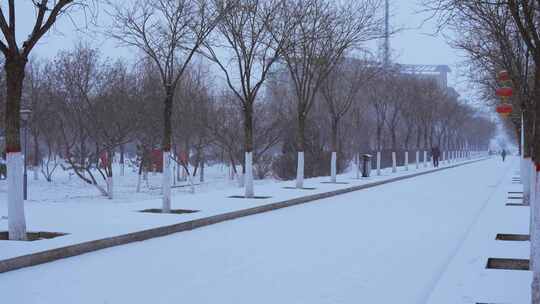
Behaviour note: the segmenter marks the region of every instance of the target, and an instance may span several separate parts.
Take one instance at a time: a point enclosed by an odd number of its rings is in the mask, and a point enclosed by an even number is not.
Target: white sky
[[[453,72],[449,77],[449,85],[456,87],[463,97],[472,95],[466,91],[465,80],[459,77],[458,65],[461,60],[459,52],[449,47],[441,36],[434,37],[428,34],[434,33],[433,23],[428,23],[419,28],[427,16],[415,13],[420,9],[419,0],[390,0],[393,17],[391,21],[392,26],[407,29],[394,36],[391,40],[391,44],[394,60],[400,63],[409,64],[444,64],[449,65]],[[103,35],[99,34],[88,35],[76,30],[72,22],[66,18],[62,18],[56,26],[54,31],[46,36],[33,52],[33,56],[44,57],[53,57],[59,50],[72,48],[77,41],[89,40],[92,46],[98,46],[106,57],[117,57],[132,58],[136,52],[132,49],[121,48],[113,41],[105,39]],[[17,14],[18,18],[17,23],[18,40],[22,41],[31,30],[35,16],[29,0],[18,0]],[[99,19],[101,25],[106,26],[110,21],[104,12],[100,12]],[[83,23],[84,15],[78,14],[73,16],[78,23]],[[377,53],[375,42],[371,48],[373,52]],[[103,29],[92,29],[96,31],[103,31]],[[104,9],[103,5],[100,10]]]

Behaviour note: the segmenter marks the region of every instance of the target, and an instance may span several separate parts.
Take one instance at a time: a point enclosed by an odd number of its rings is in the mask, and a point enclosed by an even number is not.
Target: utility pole
[[[384,67],[386,68],[389,66],[390,62],[390,29],[389,20],[390,16],[389,11],[389,0],[385,0],[385,30],[384,37],[383,54],[384,58],[383,59]]]

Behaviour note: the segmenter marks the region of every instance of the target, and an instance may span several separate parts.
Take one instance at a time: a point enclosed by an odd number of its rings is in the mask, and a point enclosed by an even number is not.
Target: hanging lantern
[[[500,114],[501,116],[506,117],[507,117],[512,113],[513,109],[512,105],[508,103],[502,103],[496,107],[496,112]]]
[[[513,109],[512,104],[507,102],[508,99],[513,96],[513,90],[508,71],[503,70],[498,73],[497,78],[501,86],[501,87],[496,89],[496,95],[502,99],[502,103],[496,107],[496,112],[500,114],[500,115],[504,117],[508,117],[512,113]]]
[[[498,80],[501,82],[505,82],[510,80],[510,78],[509,74],[507,70],[503,70],[498,73]]]
[[[513,89],[510,87],[501,87],[496,90],[496,95],[504,99],[510,98],[513,94]]]

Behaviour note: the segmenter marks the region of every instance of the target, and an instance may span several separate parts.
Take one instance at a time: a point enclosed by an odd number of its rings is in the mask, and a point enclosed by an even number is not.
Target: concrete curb
[[[6,272],[50,262],[65,258],[71,257],[98,250],[169,235],[180,232],[187,231],[215,224],[226,221],[240,218],[298,205],[348,193],[395,182],[458,167],[485,160],[490,158],[481,158],[441,168],[388,179],[389,180],[380,181],[333,191],[310,195],[288,200],[255,207],[230,212],[170,225],[135,232],[81,243],[25,255],[3,260],[0,260],[0,273]]]

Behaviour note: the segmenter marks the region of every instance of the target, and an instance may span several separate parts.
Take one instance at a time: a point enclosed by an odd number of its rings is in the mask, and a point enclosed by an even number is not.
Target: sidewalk
[[[142,213],[137,211],[149,208],[161,208],[161,199],[148,200],[130,203],[116,203],[114,202],[97,204],[37,203],[26,204],[28,231],[42,231],[66,233],[67,235],[52,239],[27,242],[0,241],[0,263],[4,260],[72,245],[136,232],[210,217],[230,212],[297,199],[310,195],[320,194],[365,185],[376,184],[422,173],[437,171],[433,168],[423,168],[416,170],[413,164],[407,172],[402,168],[395,174],[390,173],[392,169],[386,169],[383,175],[359,180],[351,178],[349,174],[338,176],[338,182],[345,182],[349,184],[327,184],[328,177],[315,178],[306,180],[305,187],[315,187],[315,190],[284,189],[283,187],[293,185],[294,181],[284,182],[277,182],[256,188],[256,195],[263,196],[271,196],[267,199],[235,199],[228,196],[242,194],[242,189],[238,188],[178,197],[173,197],[172,208],[198,210],[199,212],[188,214],[158,214]],[[0,223],[0,230],[7,230],[7,221],[3,219]],[[457,163],[442,164],[441,168],[455,166]],[[469,163],[465,161],[460,164]]]
[[[512,184],[512,177],[519,177],[519,159],[509,159],[513,162],[513,170],[509,171],[503,181],[497,185],[493,185],[495,191],[479,213],[476,223],[471,226],[468,234],[461,245],[450,259],[445,271],[439,279],[427,302],[432,304],[483,303],[501,303],[526,304],[530,303],[530,287],[532,280],[532,275],[531,271],[514,270],[486,269],[488,258],[504,258],[529,259],[530,241],[504,241],[496,240],[497,233],[529,235],[529,207],[517,206],[507,206],[509,192],[522,192],[522,184]],[[521,202],[515,199],[510,202]],[[517,196],[513,194],[509,196]]]

